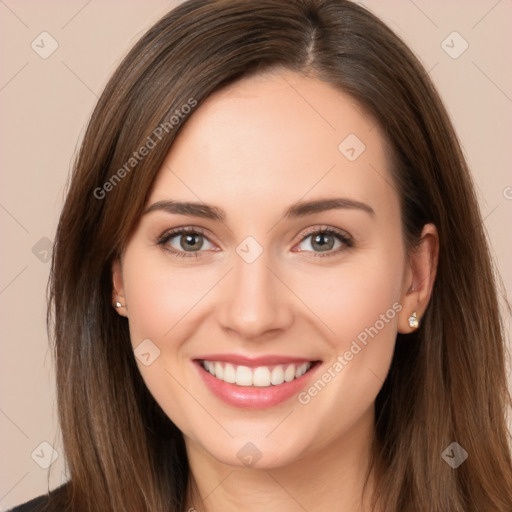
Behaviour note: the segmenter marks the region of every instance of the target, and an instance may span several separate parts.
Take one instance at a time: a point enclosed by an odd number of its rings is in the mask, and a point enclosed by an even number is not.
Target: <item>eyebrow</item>
[[[199,217],[212,219],[222,221],[225,219],[225,214],[222,209],[202,203],[188,202],[180,202],[169,200],[156,202],[144,211],[144,215],[154,211],[164,211],[173,214],[179,214]]]
[[[334,209],[354,209],[363,211],[375,217],[375,212],[372,207],[362,202],[346,198],[332,198],[319,200],[298,202],[289,207],[285,212],[284,218],[298,218],[317,213]],[[220,221],[224,221],[226,217],[225,212],[220,208],[203,203],[189,202],[181,202],[170,200],[165,200],[154,203],[144,211],[144,215],[154,211],[163,211],[173,214],[179,214],[211,219]]]
[[[368,213],[372,216],[376,216],[372,207],[362,202],[345,198],[334,198],[330,199],[294,203],[285,213],[285,217],[290,218],[302,217],[316,213],[333,209],[358,209]]]

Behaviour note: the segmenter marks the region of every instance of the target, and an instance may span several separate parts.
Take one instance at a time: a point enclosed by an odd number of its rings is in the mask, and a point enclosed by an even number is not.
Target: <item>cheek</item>
[[[380,338],[388,338],[394,340],[396,333],[397,312],[400,308],[399,302],[402,284],[403,262],[399,249],[388,248],[384,250],[369,251],[363,256],[349,258],[340,265],[327,268],[319,268],[301,273],[300,278],[296,276],[296,292],[299,297],[304,297],[304,301],[310,309],[326,327],[326,334],[332,345],[338,352],[347,350],[353,340],[358,338],[363,339],[368,330],[375,334],[373,327],[377,328]]]
[[[325,439],[334,439],[342,432],[348,432],[370,409],[387,376],[393,355],[397,330],[397,319],[400,309],[400,284],[395,277],[400,268],[392,268],[388,263],[387,267],[383,265],[379,271],[370,271],[369,267],[356,271],[353,266],[345,272],[338,269],[337,282],[342,284],[327,287],[328,300],[323,300],[315,293],[309,295],[312,306],[316,308],[322,321],[332,330],[326,338],[330,345],[330,350],[324,364],[323,371],[311,385],[299,394],[298,400],[308,418],[306,422],[323,425]]]
[[[191,419],[197,415],[203,419],[204,409],[194,410],[194,402],[186,390],[190,388],[194,373],[190,371],[190,348],[188,342],[193,336],[204,315],[200,307],[204,302],[204,298],[222,276],[214,268],[202,267],[188,268],[169,261],[166,254],[152,254],[143,248],[133,247],[125,253],[123,278],[126,303],[128,303],[130,338],[135,351],[137,365],[147,387],[160,406],[178,427],[186,432],[189,428]],[[137,357],[143,349],[157,355],[149,364],[145,364],[144,358]]]
[[[128,303],[130,338],[135,351],[136,362],[144,382],[156,401],[179,428],[188,430],[191,405],[190,395],[184,390],[189,388],[189,378],[185,341],[190,336],[192,327],[188,322],[193,316],[195,306],[211,285],[212,276],[198,276],[198,271],[173,266],[166,256],[148,253],[147,249],[132,246],[125,254],[123,278],[126,303]],[[150,353],[150,360],[148,365],[143,357],[138,357],[139,353]],[[201,414],[200,410],[193,414]]]
[[[331,331],[327,338],[331,346],[331,354],[325,365],[324,372],[312,386],[304,391],[299,400],[313,416],[321,417],[325,412],[325,404],[332,404],[329,408],[337,416],[342,410],[345,415],[343,421],[327,421],[334,436],[339,428],[349,428],[349,423],[370,407],[384,382],[390,366],[396,339],[398,314],[402,307],[399,302],[402,284],[403,258],[400,248],[388,247],[384,249],[376,250],[333,269],[329,277],[320,272],[315,276],[308,276],[309,283],[303,282],[309,290],[309,304]],[[322,279],[329,279],[322,284]]]
[[[207,269],[189,268],[177,266],[168,260],[165,254],[154,256],[141,251],[133,250],[125,260],[125,272],[124,277],[126,301],[128,305],[130,329],[133,345],[146,338],[162,341],[169,338],[176,326],[185,324],[187,315],[215,283],[215,276]]]

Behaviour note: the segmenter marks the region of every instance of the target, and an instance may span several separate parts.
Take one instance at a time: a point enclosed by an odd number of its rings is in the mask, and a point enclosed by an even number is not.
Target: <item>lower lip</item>
[[[319,364],[315,362],[310,370],[300,377],[290,382],[285,382],[279,385],[272,385],[267,387],[245,386],[241,386],[223,381],[215,377],[205,370],[199,361],[194,361],[195,365],[198,369],[200,376],[213,394],[223,401],[235,407],[249,409],[263,409],[275,406],[296,395],[302,390],[317,368]]]

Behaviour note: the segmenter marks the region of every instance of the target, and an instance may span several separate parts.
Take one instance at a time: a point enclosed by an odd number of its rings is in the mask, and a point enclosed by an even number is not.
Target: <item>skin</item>
[[[166,200],[202,202],[224,209],[226,218],[222,221],[156,210],[143,215],[121,258],[113,267],[114,300],[124,304],[117,311],[128,318],[133,348],[149,338],[161,353],[148,367],[137,361],[146,385],[163,409],[184,434],[191,468],[202,501],[188,502],[198,510],[312,512],[327,510],[366,511],[367,500],[360,500],[374,428],[374,401],[388,372],[397,332],[412,332],[407,319],[414,310],[420,320],[430,298],[436,270],[438,237],[434,225],[425,225],[420,248],[407,254],[402,238],[399,199],[388,168],[385,141],[378,127],[350,97],[326,83],[282,70],[243,79],[211,95],[189,118],[172,147],[154,184],[147,206]],[[241,410],[217,399],[203,383],[190,360],[203,353],[233,353],[253,356],[280,354],[322,361],[316,377],[321,376],[366,328],[372,326],[394,305],[401,308],[335,377],[305,405],[294,398],[264,410]],[[335,197],[347,198],[370,205],[375,214],[354,208],[332,209],[297,218],[285,218],[284,211],[297,202]],[[183,226],[202,227],[206,236],[198,256],[177,257],[166,249],[182,250],[180,234],[163,246],[155,241],[169,229]],[[308,228],[334,227],[353,238],[351,248],[337,240],[328,257],[304,235]],[[349,161],[337,146],[350,134],[356,134],[367,148],[355,161]],[[252,236],[264,251],[253,263],[247,263],[235,250],[247,236]],[[250,441],[262,455],[254,467],[246,467],[236,454]]]

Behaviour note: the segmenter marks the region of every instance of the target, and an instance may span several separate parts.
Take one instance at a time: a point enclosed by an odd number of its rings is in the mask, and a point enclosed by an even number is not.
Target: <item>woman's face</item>
[[[188,449],[229,464],[262,467],[284,466],[336,445],[350,448],[367,444],[373,429],[373,404],[390,366],[397,330],[408,332],[407,317],[422,304],[413,286],[414,274],[402,241],[399,199],[391,177],[383,139],[378,127],[351,98],[325,83],[287,71],[246,78],[212,95],[186,122],[158,174],[145,213],[128,244],[120,265],[114,265],[115,299],[127,306],[118,311],[129,318],[131,338],[140,371],[152,395],[185,436]]]

